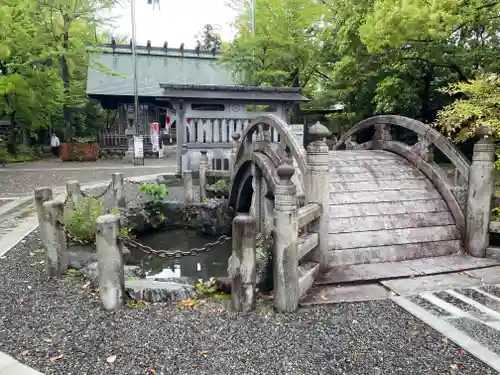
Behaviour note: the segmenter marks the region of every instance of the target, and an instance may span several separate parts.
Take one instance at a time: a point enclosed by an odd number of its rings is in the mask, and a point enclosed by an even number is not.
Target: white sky
[[[178,48],[183,41],[186,48],[194,48],[196,41],[195,35],[202,29],[205,24],[211,24],[220,26],[220,33],[223,41],[229,41],[234,37],[235,31],[230,25],[234,20],[235,12],[225,4],[227,0],[159,0],[160,10],[156,5],[153,11],[153,5],[149,5],[147,0],[136,0],[136,23],[137,43],[144,46],[149,39],[153,46],[162,46],[167,40],[170,48]],[[130,0],[126,0],[122,6],[115,9],[112,13],[117,19],[115,23],[115,33],[119,35],[126,35],[131,39],[132,31]]]

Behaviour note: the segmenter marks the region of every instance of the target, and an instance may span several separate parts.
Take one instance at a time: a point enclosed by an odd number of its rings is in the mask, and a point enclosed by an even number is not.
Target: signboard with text
[[[134,165],[144,165],[144,143],[143,136],[139,135],[135,135],[137,136],[134,136]]]

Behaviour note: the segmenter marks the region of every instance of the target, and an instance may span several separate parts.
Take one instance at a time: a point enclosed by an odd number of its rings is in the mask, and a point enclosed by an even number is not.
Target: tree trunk
[[[63,17],[64,22],[63,27],[63,46],[64,52],[60,59],[61,67],[61,77],[63,81],[64,88],[64,92],[63,117],[64,119],[66,138],[68,142],[74,135],[74,131],[71,122],[71,110],[68,106],[68,102],[70,94],[69,70],[68,66],[67,57],[66,57],[69,52],[69,34],[70,20],[67,14],[64,14]]]

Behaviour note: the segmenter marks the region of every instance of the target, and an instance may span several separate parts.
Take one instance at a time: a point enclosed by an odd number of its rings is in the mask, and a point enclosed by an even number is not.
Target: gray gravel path
[[[193,310],[159,305],[138,309],[125,308],[116,313],[106,313],[99,308],[98,298],[82,287],[82,281],[69,277],[47,280],[37,257],[30,257],[28,253],[39,245],[36,233],[8,253],[0,263],[0,350],[46,374],[115,374],[124,375],[145,374],[149,366],[159,374],[215,374],[353,374],[357,375],[396,374],[410,375],[415,374],[493,374],[493,371],[466,353],[462,354],[459,348],[389,301],[336,305],[332,307],[310,309],[294,314],[285,315],[260,312],[246,316],[210,307]],[[63,354],[60,359],[52,362],[45,358],[47,354]],[[106,363],[109,356],[118,356],[113,364]]]

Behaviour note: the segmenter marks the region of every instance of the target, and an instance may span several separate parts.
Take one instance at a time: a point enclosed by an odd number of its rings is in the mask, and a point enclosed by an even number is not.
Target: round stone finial
[[[294,167],[290,164],[281,164],[277,169],[277,173],[280,179],[283,180],[287,180],[291,179],[295,172],[295,171]]]
[[[477,128],[475,132],[476,136],[481,139],[486,138],[493,135],[493,133],[491,129],[487,126],[481,126]]]
[[[314,139],[312,140],[321,140],[330,136],[332,134],[331,133],[327,127],[323,125],[318,121],[318,122],[309,128],[308,134]]]
[[[237,141],[241,138],[241,134],[239,132],[235,132],[231,134],[231,138],[235,141]]]

